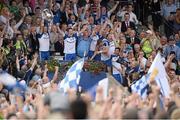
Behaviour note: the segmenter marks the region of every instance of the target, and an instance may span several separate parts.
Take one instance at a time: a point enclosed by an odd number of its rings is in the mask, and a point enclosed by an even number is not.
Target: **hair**
[[[135,108],[129,108],[125,110],[125,114],[123,115],[123,119],[138,119],[138,110]]]
[[[72,27],[68,27],[67,30],[68,33],[70,31],[68,30],[73,30],[73,28]]]
[[[36,7],[35,10],[40,9],[42,9],[40,7]]]
[[[87,104],[85,103],[86,102],[81,99],[77,99],[70,104],[72,105],[70,105],[73,118],[74,119],[86,119],[88,115],[87,106]]]
[[[16,39],[20,34],[21,36],[23,35],[19,33],[19,34],[16,34]]]
[[[120,52],[120,48],[118,47],[116,47],[115,50],[117,50],[117,48]]]
[[[169,119],[169,118],[168,114],[164,111],[161,111],[157,113],[154,118],[157,119]]]
[[[168,105],[168,107],[167,111],[170,116],[176,108],[177,108],[176,103],[172,101],[172,103],[171,101]]]
[[[176,12],[179,11],[180,11],[180,8],[178,8],[177,7]]]
[[[11,2],[10,0],[10,4],[11,6],[13,2],[14,2],[18,3],[14,0],[12,0]]]
[[[180,108],[179,108],[177,109],[176,109],[172,112],[171,117],[171,119],[180,119]]]
[[[11,119],[11,117],[16,117],[18,116],[14,113],[9,113],[6,118],[7,119]]]
[[[130,17],[130,14],[126,12],[124,15],[125,17],[125,15],[129,15]]]

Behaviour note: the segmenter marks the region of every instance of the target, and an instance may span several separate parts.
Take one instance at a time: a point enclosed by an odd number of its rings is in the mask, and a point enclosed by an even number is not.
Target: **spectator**
[[[134,22],[130,21],[130,14],[129,13],[125,13],[124,16],[125,20],[122,22],[121,29],[122,32],[126,32],[128,27],[133,28],[131,29],[135,29],[135,25]]]
[[[55,50],[55,52],[60,52],[60,55],[63,56],[64,56],[64,51],[63,53],[64,48],[63,41],[63,35],[59,34],[58,37],[58,41],[54,44]]]
[[[164,49],[167,45],[167,37],[165,36],[161,36],[160,41],[163,51]]]
[[[180,47],[180,38],[179,34],[175,34],[176,45],[179,47]]]
[[[163,5],[162,10],[162,15],[165,19],[165,24],[164,22],[165,29],[165,33],[168,38],[172,33],[173,28],[172,27],[170,22],[172,18],[172,16],[174,13],[175,11],[176,13],[176,8],[177,10],[175,3],[174,5],[173,0],[168,0],[168,2],[167,3]]]
[[[144,52],[146,57],[150,57],[149,56],[152,52],[153,49],[152,44],[150,40],[150,38],[152,34],[153,33],[149,30],[145,32],[147,33],[147,34],[146,38],[143,38],[141,42],[141,46],[143,51]]]
[[[175,40],[173,36],[171,36],[168,41],[169,44],[165,47],[164,54],[164,55],[166,58],[169,54],[170,56],[170,53],[174,52],[176,57],[175,56],[176,60],[178,60],[179,62],[180,58],[180,55],[178,51],[179,51],[179,47],[175,45]]]
[[[140,0],[132,1],[133,5],[127,0],[123,1],[109,0],[30,0],[26,1],[20,0],[0,0],[0,73],[0,119],[81,119],[121,119],[125,118],[138,119],[167,119],[172,118],[178,119],[180,103],[179,97],[180,91],[179,87],[180,77],[180,58],[178,21],[179,9],[175,9],[179,2],[170,0],[161,7],[159,5],[165,1],[155,0]],[[86,90],[78,86],[78,90],[73,88],[67,89],[66,95],[60,87],[62,79],[70,66],[75,60],[85,57],[85,66],[82,71],[91,75],[93,86],[90,90]],[[156,83],[154,73],[149,73],[151,65],[157,54],[160,53],[166,73],[166,76],[161,75],[161,77],[167,77],[170,90],[170,95],[167,97],[162,94],[160,89]],[[148,80],[144,90],[148,92],[144,98],[138,94],[133,92],[131,87],[145,78]],[[156,22],[160,10],[162,10],[163,15],[169,23],[165,25],[172,29],[166,36],[161,29],[157,30],[161,21]],[[106,97],[104,91],[106,87],[101,87],[101,81],[96,83],[96,76],[101,77],[101,73],[108,77],[109,89]],[[148,18],[152,13],[153,27],[148,22]],[[59,54],[49,54],[54,51],[59,52],[63,60],[56,56]],[[106,66],[100,69],[99,65]],[[141,21],[145,26],[140,26]],[[173,32],[173,37],[168,38]],[[91,82],[87,84],[91,87]],[[119,13],[122,20],[118,17]],[[76,82],[72,82],[70,86]],[[142,83],[140,87],[144,87]]]
[[[88,31],[86,24],[83,29],[84,29],[82,32],[82,36],[80,35],[78,39],[77,52],[77,56],[81,57],[81,58],[85,56],[86,57],[87,57],[90,47],[91,39],[89,35],[89,29]]]
[[[122,21],[126,20],[125,19],[125,14],[128,13],[129,13],[130,16],[129,21],[133,22],[134,24],[138,24],[138,21],[136,16],[133,12],[133,5],[132,4],[128,4],[127,6],[127,10],[124,11],[120,11],[117,13],[120,18],[122,18]]]

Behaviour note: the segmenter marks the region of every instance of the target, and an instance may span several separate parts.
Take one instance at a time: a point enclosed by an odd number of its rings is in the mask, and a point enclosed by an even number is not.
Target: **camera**
[[[127,66],[129,62],[129,61],[121,57],[119,57],[119,59],[115,62],[117,62],[125,66]]]
[[[170,55],[173,54],[175,55],[175,51],[172,51],[171,50]]]
[[[170,54],[171,56],[173,54],[175,56],[172,60],[172,62],[177,64],[178,62],[176,59],[176,55],[175,51],[171,51]]]

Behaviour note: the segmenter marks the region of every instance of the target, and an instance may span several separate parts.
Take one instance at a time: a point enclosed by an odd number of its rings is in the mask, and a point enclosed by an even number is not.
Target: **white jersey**
[[[98,39],[99,41],[99,36],[97,35],[93,36],[90,38],[92,39],[90,47],[90,51],[95,51],[96,46]]]
[[[64,53],[67,54],[72,54],[76,53],[76,43],[77,39],[75,35],[74,35],[71,37],[65,36],[64,41]]]
[[[38,37],[39,45],[39,51],[49,51],[50,45],[50,38],[48,33],[43,33],[41,37],[39,39]]]
[[[121,64],[117,62],[116,61],[120,58],[117,56],[113,57],[112,58],[112,66],[113,64],[112,70],[112,74],[121,74],[119,70],[117,69],[122,69],[121,66]]]
[[[113,55],[115,50],[115,45],[114,41],[111,41],[109,44],[109,55]]]

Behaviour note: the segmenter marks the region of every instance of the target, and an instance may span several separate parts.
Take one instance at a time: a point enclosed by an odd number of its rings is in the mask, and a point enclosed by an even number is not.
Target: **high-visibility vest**
[[[153,50],[151,46],[151,44],[149,40],[145,40],[142,46],[142,48],[143,52],[147,55],[151,53]]]

